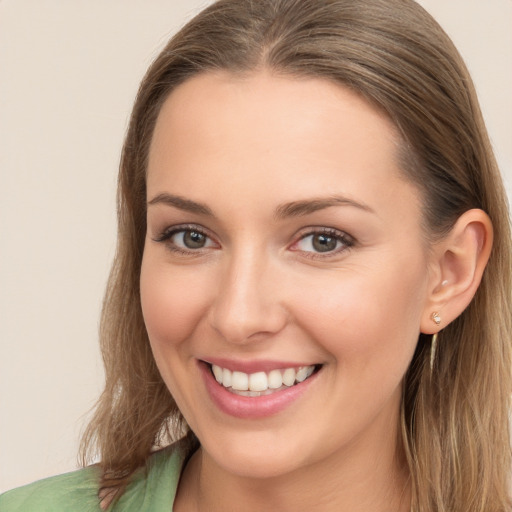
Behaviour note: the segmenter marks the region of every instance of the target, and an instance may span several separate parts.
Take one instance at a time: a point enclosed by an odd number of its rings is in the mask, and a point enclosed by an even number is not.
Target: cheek
[[[157,262],[153,263],[150,256],[145,256],[142,264],[140,286],[142,311],[147,331],[154,351],[170,349],[178,347],[180,343],[191,336],[206,308],[207,298],[204,279],[198,272],[186,271],[173,272],[171,267]]]
[[[297,318],[304,329],[309,331],[313,338],[342,365],[362,367],[387,364],[402,368],[407,365],[411,358],[418,338],[421,315],[424,302],[425,284],[425,273],[421,261],[415,266],[410,264],[406,271],[401,265],[390,265],[380,271],[348,272],[334,279],[330,278],[326,282],[308,286],[308,294],[300,294],[301,301],[296,303]]]

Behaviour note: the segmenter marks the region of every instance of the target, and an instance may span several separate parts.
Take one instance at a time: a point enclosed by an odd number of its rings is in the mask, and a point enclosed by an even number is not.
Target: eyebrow
[[[212,210],[204,204],[200,203],[175,195],[164,193],[160,193],[148,202],[148,205],[162,204],[174,207],[178,209],[192,213],[213,217],[214,216]]]
[[[278,221],[287,218],[304,216],[320,210],[335,206],[348,206],[357,208],[370,213],[376,213],[373,209],[367,205],[339,195],[336,195],[325,198],[315,198],[304,200],[290,202],[278,206],[275,211],[274,216]],[[147,203],[149,205],[162,204],[173,207],[188,212],[207,216],[214,217],[213,211],[205,204],[201,203],[179,196],[166,193],[161,193],[156,196]]]
[[[304,216],[320,210],[335,206],[349,206],[357,208],[370,213],[376,213],[373,209],[367,205],[339,195],[335,195],[324,198],[314,198],[306,200],[295,201],[281,205],[276,208],[275,217],[278,219],[283,219],[289,217],[295,217]]]

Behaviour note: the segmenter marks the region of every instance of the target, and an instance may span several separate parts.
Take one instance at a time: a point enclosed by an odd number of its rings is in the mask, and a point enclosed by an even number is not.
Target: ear
[[[421,321],[420,329],[422,333],[433,334],[441,330],[461,314],[472,300],[481,281],[484,270],[490,255],[493,239],[493,231],[492,224],[488,216],[483,210],[473,209],[464,213],[456,222],[450,233],[434,246],[430,266],[430,270],[428,294]],[[432,318],[433,313],[438,314],[438,323]]]

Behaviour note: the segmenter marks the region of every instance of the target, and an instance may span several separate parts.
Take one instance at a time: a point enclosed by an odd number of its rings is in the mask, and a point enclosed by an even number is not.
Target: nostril
[[[239,308],[238,311],[225,312],[217,310],[212,312],[210,319],[210,325],[225,341],[234,344],[252,343],[265,340],[273,336],[282,331],[287,322],[287,317],[286,313],[277,309],[274,310],[259,308],[250,311]]]

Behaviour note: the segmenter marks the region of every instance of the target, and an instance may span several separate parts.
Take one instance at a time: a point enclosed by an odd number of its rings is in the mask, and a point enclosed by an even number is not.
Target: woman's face
[[[165,102],[158,118],[150,150],[147,187],[148,223],[141,277],[142,308],[154,356],[163,378],[211,463],[228,472],[248,476],[278,476],[322,462],[351,464],[357,473],[361,459],[374,464],[381,454],[391,454],[396,447],[402,379],[415,349],[428,289],[429,254],[421,227],[419,190],[403,179],[397,165],[398,135],[387,118],[349,90],[324,80],[283,78],[262,72],[244,77],[218,73],[200,75],[179,86]]]

